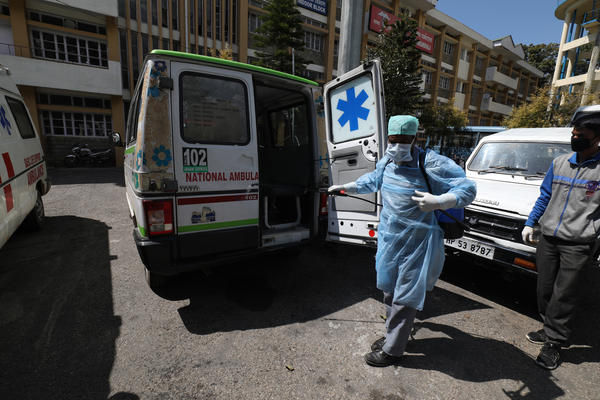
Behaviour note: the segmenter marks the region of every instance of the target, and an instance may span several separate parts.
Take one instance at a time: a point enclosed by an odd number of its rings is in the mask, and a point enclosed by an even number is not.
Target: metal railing
[[[600,21],[600,9],[595,9],[589,11],[585,13],[583,17],[582,24],[587,24],[585,23],[596,21]]]

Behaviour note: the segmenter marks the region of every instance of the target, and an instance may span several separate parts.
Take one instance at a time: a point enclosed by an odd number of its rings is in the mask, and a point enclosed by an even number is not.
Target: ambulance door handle
[[[357,160],[355,159],[350,159],[346,161],[349,166],[353,166],[357,165]]]

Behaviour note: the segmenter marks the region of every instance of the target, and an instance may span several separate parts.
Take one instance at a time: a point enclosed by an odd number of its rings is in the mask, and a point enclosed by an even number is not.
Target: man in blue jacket
[[[542,183],[539,196],[521,234],[524,242],[533,242],[533,226],[539,221],[541,236],[537,246],[536,263],[538,271],[537,293],[538,307],[543,323],[543,329],[525,335],[529,341],[543,346],[536,360],[537,365],[550,370],[557,368],[560,358],[560,348],[567,345],[571,334],[571,322],[576,306],[580,280],[584,267],[590,263],[600,231],[600,123],[600,108],[594,106],[591,112],[577,114],[572,122],[573,128],[571,142],[572,149],[575,153],[562,155],[554,159]]]
[[[367,365],[378,367],[390,366],[398,362],[403,353],[411,331],[416,312],[423,309],[426,292],[432,290],[442,270],[444,259],[443,230],[439,227],[433,210],[467,206],[476,196],[476,184],[466,178],[464,171],[451,160],[432,151],[425,152],[414,146],[419,120],[412,116],[403,115],[391,117],[388,124],[388,145],[385,155],[377,164],[375,170],[360,177],[354,182],[330,187],[328,192],[369,193],[381,191],[383,206],[378,227],[378,241],[376,259],[377,287],[383,291],[386,308],[386,335],[373,343],[370,352],[365,355]],[[433,193],[429,193],[423,173],[418,164],[422,161]]]

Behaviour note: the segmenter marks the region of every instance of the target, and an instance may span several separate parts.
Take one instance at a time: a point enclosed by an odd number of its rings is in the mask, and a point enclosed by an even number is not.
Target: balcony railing
[[[588,23],[597,21],[600,22],[600,8],[598,9],[590,10],[584,14],[582,22],[582,25]]]

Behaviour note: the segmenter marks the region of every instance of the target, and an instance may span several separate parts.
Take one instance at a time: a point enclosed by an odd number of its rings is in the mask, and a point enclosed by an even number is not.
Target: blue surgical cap
[[[416,117],[407,115],[395,115],[390,118],[388,124],[388,135],[409,135],[414,136],[416,135],[419,123],[418,119]]]

